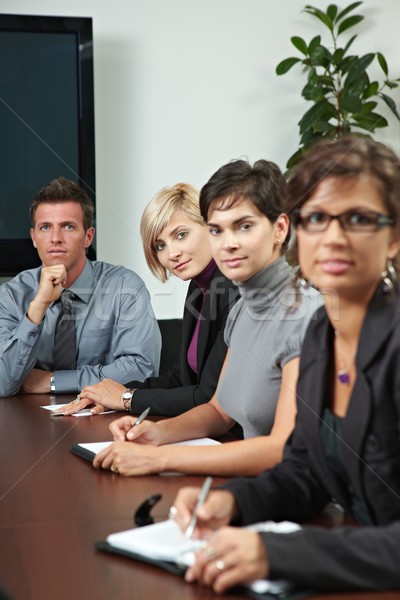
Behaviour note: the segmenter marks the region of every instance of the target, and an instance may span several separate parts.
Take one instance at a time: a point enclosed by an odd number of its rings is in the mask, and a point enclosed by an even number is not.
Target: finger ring
[[[207,545],[204,550],[207,560],[210,561],[215,557],[215,552],[213,548],[209,545]]]
[[[78,395],[74,401],[72,402],[75,404],[79,403],[81,399],[79,395]]]
[[[169,510],[168,518],[171,520],[174,520],[176,518],[177,514],[177,508],[173,505],[172,505]]]
[[[217,570],[222,572],[223,571],[225,570],[225,564],[222,560],[218,560],[215,562],[215,566]]]

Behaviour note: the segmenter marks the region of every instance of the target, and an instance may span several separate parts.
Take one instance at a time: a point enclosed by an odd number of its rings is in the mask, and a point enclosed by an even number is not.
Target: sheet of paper
[[[163,560],[180,563],[188,566],[194,562],[194,552],[205,544],[198,540],[187,540],[174,520],[167,520],[151,525],[137,528],[109,535],[106,539],[112,546],[150,558],[157,560]]]
[[[51,405],[41,406],[41,408],[51,411],[54,413],[54,411],[64,407],[67,404],[53,404]],[[89,409],[83,409],[81,410],[68,416],[80,417],[87,416],[93,416]],[[115,412],[117,412],[112,410],[108,410],[100,413],[98,414],[106,414]],[[65,414],[63,412],[57,413],[59,412],[55,413],[60,416],[62,416]]]
[[[195,560],[195,552],[206,543],[200,540],[187,540],[174,520],[167,520],[151,525],[132,529],[109,535],[106,540],[113,547],[157,560],[174,562],[186,566],[191,566]],[[270,580],[265,579],[252,582],[247,586],[257,593],[279,594],[292,588],[292,584],[284,580]],[[258,531],[272,531],[284,534],[300,529],[299,525],[289,522],[276,523],[268,521],[254,525],[249,528]]]

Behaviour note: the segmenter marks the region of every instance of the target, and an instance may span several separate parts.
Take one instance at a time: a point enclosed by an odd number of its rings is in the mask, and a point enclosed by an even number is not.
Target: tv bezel
[[[0,13],[0,31],[55,33],[72,33],[76,34],[78,64],[77,68],[78,78],[79,109],[78,138],[79,165],[78,182],[88,193],[91,198],[96,202],[95,186],[95,146],[94,123],[94,93],[93,70],[93,44],[92,17],[56,16],[42,16],[22,14],[10,14]],[[6,277],[13,276],[23,270],[39,266],[41,262],[31,240],[27,237],[18,239],[0,239],[0,276]],[[91,247],[88,252],[89,258],[95,258],[95,250]],[[85,77],[82,77],[82,64],[84,58],[85,62]],[[91,106],[91,111],[82,111],[83,106]]]

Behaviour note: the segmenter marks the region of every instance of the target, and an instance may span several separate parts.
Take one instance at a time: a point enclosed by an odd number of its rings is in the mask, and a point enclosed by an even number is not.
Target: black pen
[[[190,522],[184,534],[186,539],[190,539],[194,531],[197,521],[197,514],[199,509],[205,501],[207,497],[212,484],[213,479],[209,475],[205,480],[200,490],[195,507],[194,508]]]

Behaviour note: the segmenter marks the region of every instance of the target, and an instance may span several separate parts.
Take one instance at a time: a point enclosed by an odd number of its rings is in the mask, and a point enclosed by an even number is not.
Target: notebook
[[[195,557],[195,552],[206,543],[201,540],[187,540],[174,520],[167,520],[158,523],[111,534],[106,539],[96,543],[96,549],[122,555],[158,566],[174,574],[183,575],[186,569],[194,563]],[[294,599],[308,595],[305,591],[296,589],[294,585],[285,580],[269,580],[265,579],[255,581],[241,588],[241,591],[247,595],[258,598]],[[252,525],[247,528],[256,531],[271,531],[283,534],[299,530],[300,525],[290,522],[277,523],[270,521]]]

